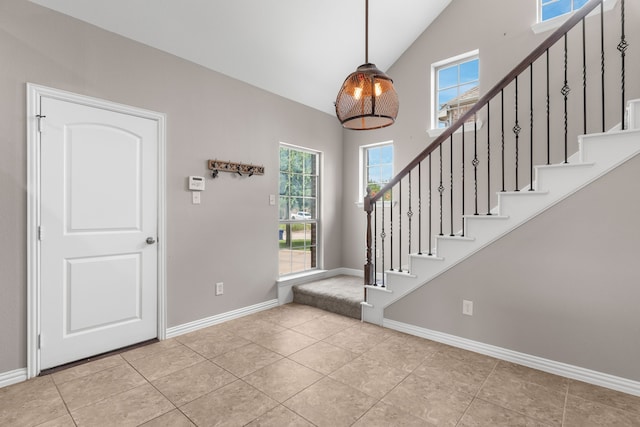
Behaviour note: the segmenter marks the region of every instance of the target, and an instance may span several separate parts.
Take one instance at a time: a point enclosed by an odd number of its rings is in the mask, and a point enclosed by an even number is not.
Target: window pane
[[[471,83],[463,85],[462,85],[459,87],[460,95],[466,94],[468,91],[477,87],[477,82],[473,82],[475,83]]]
[[[289,156],[290,150],[286,148],[280,148],[280,170],[283,171],[288,171],[289,167]]]
[[[444,90],[438,93],[438,102],[439,108],[442,108],[443,104],[447,103],[449,101],[458,96],[458,89],[459,88],[455,87],[450,89]]]
[[[317,218],[316,217],[316,203],[315,199],[304,199],[303,202],[303,211],[309,214],[310,218],[305,218],[308,220]]]
[[[393,161],[393,146],[389,145],[387,146],[381,147],[381,163],[392,163]]]
[[[314,176],[305,176],[304,179],[304,191],[303,195],[306,197],[315,197],[316,195],[316,177]]]
[[[304,161],[304,153],[299,151],[291,150],[290,159],[290,168],[291,172],[296,173],[303,173]]]
[[[472,81],[478,81],[478,71],[479,59],[474,60],[470,61],[460,64],[460,84]]]
[[[376,147],[372,147],[367,150],[367,155],[368,159],[367,161],[369,166],[378,165],[380,162],[380,149]]]
[[[286,197],[280,197],[279,200],[279,219],[281,220],[285,220],[289,218],[289,199]]]
[[[450,87],[457,85],[458,81],[458,65],[453,66],[441,69],[438,72],[438,89],[442,89]]]
[[[298,174],[295,174],[290,176],[290,183],[289,194],[292,196],[303,196],[303,180],[302,175]]]
[[[380,180],[378,181],[382,183],[386,183],[389,182],[393,177],[393,169],[392,165],[385,165],[381,167]]]
[[[571,0],[559,0],[557,1],[543,6],[542,11],[542,21],[547,20],[571,12]]]

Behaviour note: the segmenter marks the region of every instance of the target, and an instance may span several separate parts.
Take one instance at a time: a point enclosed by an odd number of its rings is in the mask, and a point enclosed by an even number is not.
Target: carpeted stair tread
[[[361,277],[342,275],[333,277],[312,282],[293,286],[293,301],[297,303],[313,306],[328,311],[354,318],[361,319],[361,303],[364,298],[363,282]]]

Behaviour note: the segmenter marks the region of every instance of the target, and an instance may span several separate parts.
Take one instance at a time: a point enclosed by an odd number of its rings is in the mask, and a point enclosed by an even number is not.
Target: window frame
[[[478,89],[480,86],[480,53],[479,49],[475,49],[431,64],[431,74],[430,78],[431,86],[431,98],[430,102],[431,108],[430,127],[427,131],[430,137],[435,137],[441,134],[447,127],[442,128],[438,127],[438,118],[437,116],[439,111],[438,98],[438,71],[444,68],[478,59]],[[479,128],[481,127],[481,123],[478,119],[477,123]]]
[[[395,175],[395,162],[396,156],[394,142],[393,140],[389,140],[363,145],[359,147],[359,196],[357,204],[362,206],[366,193],[366,189],[368,186],[367,178],[368,164],[368,158],[367,154],[369,149],[385,146],[390,146],[393,148],[391,164],[392,169],[391,174],[392,179]]]
[[[312,258],[310,266],[298,271],[290,271],[286,273],[281,273],[280,268],[280,260],[278,260],[278,277],[282,279],[292,276],[310,274],[322,269],[323,261],[321,230],[321,183],[323,160],[322,152],[308,148],[281,142],[278,147],[279,153],[282,148],[315,155],[315,197],[313,197],[315,204],[315,214],[309,219],[291,219],[291,210],[287,209],[287,219],[280,219],[280,188],[278,190],[278,230],[281,230],[281,225],[290,226],[293,224],[305,224],[304,229],[311,223],[311,227],[315,227],[315,243],[312,239],[309,246],[312,256],[315,251],[315,266],[311,267],[314,262]],[[280,179],[281,167],[279,159],[278,168],[278,186],[280,187]],[[289,248],[294,247],[293,242],[289,242]],[[296,197],[289,195],[285,197]],[[303,247],[307,247],[306,242]],[[303,173],[302,175],[308,175]]]
[[[553,18],[542,21],[542,0],[536,0],[536,22],[531,27],[533,33],[537,34],[557,29],[565,22],[573,16],[578,9],[577,9],[565,14],[557,16]],[[605,13],[614,9],[617,3],[617,0],[604,0],[603,5],[603,10]],[[589,17],[599,14],[599,8],[595,8],[591,13],[586,16]]]

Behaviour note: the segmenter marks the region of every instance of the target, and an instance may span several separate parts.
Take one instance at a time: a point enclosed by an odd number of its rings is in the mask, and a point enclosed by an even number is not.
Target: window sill
[[[532,31],[536,34],[542,33],[548,31],[554,30],[558,28],[572,16],[575,12],[567,14],[559,16],[555,18],[549,20],[536,23],[531,26]],[[604,12],[610,11],[616,6],[617,0],[604,0]],[[587,17],[590,17],[599,14],[599,7],[595,8]]]
[[[376,207],[380,207],[383,202],[385,208],[391,207],[395,207],[397,205],[397,201],[392,201],[394,202],[388,201],[381,202],[379,201],[377,202],[376,203]],[[363,209],[364,207],[364,203],[363,201],[354,202],[356,203],[354,204],[359,208]]]
[[[427,132],[430,137],[434,138],[439,136],[448,128],[435,128],[433,129],[428,129]],[[480,120],[476,120],[476,129],[482,129],[484,123]],[[465,124],[465,132],[469,132],[474,130],[475,129],[471,126],[466,126]],[[455,134],[460,133],[462,128],[460,128],[453,133]]]

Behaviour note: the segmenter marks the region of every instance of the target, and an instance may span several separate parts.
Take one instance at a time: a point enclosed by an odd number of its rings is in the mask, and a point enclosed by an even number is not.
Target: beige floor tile
[[[476,364],[449,357],[445,353],[438,352],[428,357],[424,362],[413,371],[414,374],[430,381],[437,382],[446,387],[452,388],[470,394],[475,395],[489,375],[492,371],[492,368],[484,364]]]
[[[264,320],[247,318],[245,322],[239,324],[234,328],[230,329],[234,334],[243,338],[253,341],[267,335],[284,331],[287,328]]]
[[[496,427],[547,427],[548,425],[541,422],[518,413],[479,399],[475,399],[470,406],[458,425],[461,427],[483,427],[487,426]]]
[[[569,394],[580,397],[587,400],[594,401],[616,408],[640,414],[640,397],[628,394],[602,387],[574,380],[570,380],[569,387]]]
[[[332,321],[332,322],[341,324],[345,328],[347,328],[359,325],[362,323],[359,319],[357,319],[334,313],[323,311],[323,314],[317,319],[323,319]]]
[[[5,426],[32,426],[58,418],[68,413],[63,401],[50,376],[44,377],[37,377],[24,382],[5,387],[0,389],[0,425]]]
[[[164,351],[139,359],[134,360],[129,363],[148,380],[151,381],[193,365],[206,359],[187,347],[180,345]]]
[[[255,342],[266,348],[285,356],[287,356],[311,345],[317,342],[317,340],[308,336],[292,330],[284,330],[284,331],[264,336],[256,339]]]
[[[601,403],[597,403],[574,396],[568,395],[564,422],[563,426],[570,427],[594,427],[598,426],[635,427],[640,426],[640,413],[625,411],[611,407]]]
[[[183,413],[176,409],[175,409],[149,421],[141,425],[141,427],[196,427]]]
[[[514,378],[503,373],[493,372],[489,377],[478,394],[479,398],[530,417],[552,426],[561,426],[566,393]]]
[[[59,371],[51,374],[51,376],[56,384],[61,384],[65,382],[98,372],[107,369],[117,366],[126,365],[126,361],[119,355],[115,355],[106,357],[90,361],[86,363]]]
[[[251,343],[251,341],[233,334],[228,331],[218,331],[215,333],[204,333],[197,335],[192,335],[177,338],[181,343],[206,358],[211,359]]]
[[[59,391],[68,407],[71,411],[96,402],[117,394],[133,389],[146,383],[145,379],[129,365],[118,366],[66,382],[58,386]]]
[[[298,415],[281,405],[280,405],[255,420],[246,426],[251,427],[313,427],[313,425]]]
[[[388,405],[380,401],[354,424],[353,427],[393,427],[397,426],[408,427],[435,427],[435,425],[401,410],[393,406]]]
[[[357,420],[376,403],[376,399],[348,386],[329,378],[325,378],[296,395],[284,403],[284,405],[319,427],[326,426],[336,427],[343,426],[349,426]]]
[[[463,349],[442,344],[439,344],[439,351],[446,355],[447,357],[451,357],[467,363],[471,363],[479,365],[483,365],[487,367],[493,368],[498,364],[498,360],[489,356],[484,355]]]
[[[206,394],[233,382],[238,378],[211,362],[206,360],[158,379],[151,381],[154,386],[175,405],[179,407]]]
[[[239,380],[224,387],[197,399],[180,408],[198,427],[212,426],[238,426],[247,424],[266,413],[278,405],[278,403],[245,382]]]
[[[37,427],[75,427],[76,425],[72,418],[69,414],[67,414],[49,421],[38,425]]]
[[[385,341],[389,336],[373,332],[367,329],[361,328],[356,326],[345,329],[325,339],[323,341],[350,351],[354,353],[361,354],[369,350],[375,346]]]
[[[324,342],[319,342],[296,353],[292,354],[289,358],[303,365],[326,375],[338,369],[355,358],[355,354],[343,349]]]
[[[499,361],[495,369],[495,374],[507,376],[536,384],[562,392],[566,392],[569,385],[570,380],[566,378],[534,369],[508,362],[504,361]]]
[[[256,344],[249,344],[234,350],[213,359],[213,362],[239,377],[243,377],[263,367],[282,359],[283,356]]]
[[[435,425],[454,425],[461,417],[473,399],[471,395],[447,388],[439,384],[430,382],[414,375],[409,375],[404,381],[383,398],[382,402],[389,404]]]
[[[111,426],[125,427],[130,426],[136,426],[159,416],[174,409],[173,405],[153,387],[147,384],[71,412],[72,416],[79,427],[88,426],[94,427]]]
[[[359,357],[330,374],[330,377],[365,393],[377,399],[381,398],[402,381],[408,374],[401,370],[389,367],[374,360],[363,357]]]
[[[298,325],[291,328],[293,330],[319,340],[324,339],[345,329],[344,323],[334,321],[323,316]]]
[[[244,377],[243,380],[255,387],[270,397],[280,402],[283,402],[295,394],[321,379],[322,375],[315,371],[288,359],[282,359]]]
[[[271,310],[261,318],[278,325],[286,328],[290,328],[306,322],[323,315],[325,312],[316,308],[294,304],[287,304]]]
[[[159,342],[148,344],[126,352],[120,354],[125,360],[130,361],[150,356],[171,348],[181,345],[176,339],[167,339]]]
[[[416,345],[410,345],[406,338],[396,337],[392,337],[375,346],[363,354],[366,357],[384,363],[389,366],[397,368],[409,373],[419,366],[428,356],[432,354],[436,350],[428,351]]]

